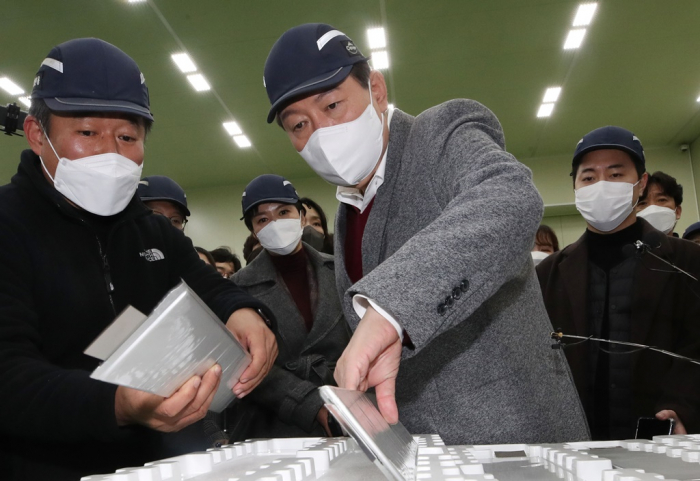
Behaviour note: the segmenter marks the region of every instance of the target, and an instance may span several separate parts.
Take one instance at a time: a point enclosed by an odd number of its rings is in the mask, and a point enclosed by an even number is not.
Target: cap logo
[[[63,64],[61,61],[51,58],[45,58],[42,63],[41,66],[45,65],[61,73],[63,73]]]
[[[40,74],[36,76],[33,82],[33,87],[36,87],[40,85],[41,81],[41,79],[42,75]]]
[[[358,53],[358,49],[357,48],[354,44],[353,42],[348,42],[345,46],[346,50],[352,55],[356,55]]]
[[[325,45],[332,39],[338,36],[346,36],[345,34],[337,30],[331,30],[325,34],[317,40],[317,46],[319,51],[322,50]]]

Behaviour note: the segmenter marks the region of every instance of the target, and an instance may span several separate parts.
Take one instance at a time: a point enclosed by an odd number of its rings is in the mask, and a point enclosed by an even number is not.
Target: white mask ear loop
[[[52,144],[46,131],[41,123],[40,124],[40,125],[45,136],[51,148],[59,162],[60,162],[60,158]],[[44,163],[43,158],[39,156],[42,166],[44,170],[49,177],[54,184],[55,182],[54,177],[49,173]]]

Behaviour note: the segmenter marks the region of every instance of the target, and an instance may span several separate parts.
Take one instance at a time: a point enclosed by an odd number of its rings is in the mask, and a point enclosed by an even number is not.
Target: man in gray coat
[[[337,197],[341,202],[335,222],[336,279],[346,317],[355,330],[334,374],[341,387],[364,390],[375,386],[379,408],[388,422],[396,422],[400,411],[402,421],[412,433],[438,433],[449,444],[496,443],[543,443],[587,439],[586,421],[563,354],[549,348],[551,326],[542,302],[529,252],[544,209],[528,169],[506,152],[500,123],[488,109],[471,100],[452,100],[414,117],[388,107],[386,85],[380,72],[372,71],[350,38],[327,24],[306,24],[287,31],[272,48],[265,66],[265,83],[272,106],[267,121],[277,120],[298,152],[321,177],[338,186]]]

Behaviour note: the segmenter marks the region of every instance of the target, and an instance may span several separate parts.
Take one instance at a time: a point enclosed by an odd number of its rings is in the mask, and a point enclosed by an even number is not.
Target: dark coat
[[[106,472],[208,447],[201,423],[197,423],[179,433],[164,434],[138,426],[118,427],[115,418],[115,393],[117,386],[90,379],[89,374],[100,362],[82,353],[128,304],[148,314],[168,291],[184,279],[221,319],[227,319],[238,307],[265,307],[199,260],[190,240],[161,216],[154,215],[135,196],[123,212],[111,217],[97,218],[73,207],[44,178],[38,158],[31,150],[23,152],[19,170],[8,185],[0,187],[0,394],[0,453],[4,480],[73,479],[86,475]],[[37,444],[52,446],[37,456]],[[159,250],[162,256],[147,255]]]
[[[475,101],[460,99],[441,104],[413,117],[395,109],[391,120],[384,182],[378,189],[362,240],[362,265],[364,277],[353,285],[348,277],[344,257],[347,226],[346,205],[341,205],[336,217],[335,246],[337,283],[347,321],[355,328],[360,321],[352,306],[353,295],[362,293],[394,316],[409,335],[416,349],[404,348],[396,385],[396,398],[402,423],[413,433],[437,433],[449,444],[546,443],[588,439],[584,414],[563,354],[550,349],[548,338],[550,324],[540,295],[530,251],[543,211],[542,200],[533,184],[530,170],[506,152],[502,128],[493,113]]]
[[[304,320],[282,279],[275,269],[268,252],[263,250],[252,262],[233,277],[234,282],[244,290],[271,308],[277,320],[276,336],[279,352],[275,365],[263,382],[241,403],[233,406],[231,429],[232,441],[256,437],[294,437],[326,434],[316,421],[316,416],[323,404],[316,387],[327,384],[334,384],[333,373],[336,362],[349,342],[351,331],[344,318],[335,286],[334,262],[331,256],[323,254],[304,243],[304,248],[314,273],[317,290],[312,306],[314,317],[312,329],[307,333],[304,324]]]
[[[631,342],[653,346],[697,359],[700,357],[700,285],[681,274],[673,273],[671,268],[647,253],[635,267],[632,306]],[[649,351],[645,351],[633,355],[632,371],[633,407],[636,416],[653,416],[662,409],[674,409],[689,432],[700,432],[699,408],[700,366]],[[587,244],[583,235],[579,240],[545,259],[536,267],[546,307],[553,325],[564,333],[585,336],[594,335],[588,317],[589,260]],[[698,277],[700,273],[700,246],[691,242],[662,235],[660,247],[652,252]],[[564,349],[584,406],[592,405],[589,363],[589,342]],[[643,236],[656,231],[644,219],[638,219],[643,225]]]

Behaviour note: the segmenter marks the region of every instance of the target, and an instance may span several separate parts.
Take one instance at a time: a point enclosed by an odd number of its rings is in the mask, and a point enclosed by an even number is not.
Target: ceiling
[[[265,123],[269,104],[262,82],[263,66],[271,45],[286,29],[305,22],[327,22],[352,37],[367,56],[366,28],[385,26],[391,67],[386,73],[391,102],[412,115],[451,98],[474,98],[493,110],[504,125],[508,150],[521,159],[569,153],[582,134],[602,125],[617,124],[635,131],[647,148],[693,142],[700,134],[700,29],[700,2],[696,0],[602,0],[579,50],[562,50],[579,2],[564,0],[349,0],[345,1],[289,0],[228,1],[220,0],[149,0],[144,3],[129,3],[125,0],[0,0],[3,49],[0,59],[0,72],[28,91],[40,63],[53,46],[71,38],[93,36],[115,44],[135,59],[146,77],[156,122],[147,143],[145,175],[162,174],[172,177],[187,189],[247,182],[258,174],[274,172],[292,179],[313,176],[278,126]],[[211,92],[196,92],[169,57],[185,48],[212,86]],[[26,147],[25,139],[0,136],[0,183],[6,183],[16,170],[19,152]],[[551,118],[535,117],[546,87],[562,86],[562,92]],[[240,150],[221,126],[226,120],[237,120],[254,147]],[[0,105],[14,101],[13,97],[0,90]]]

